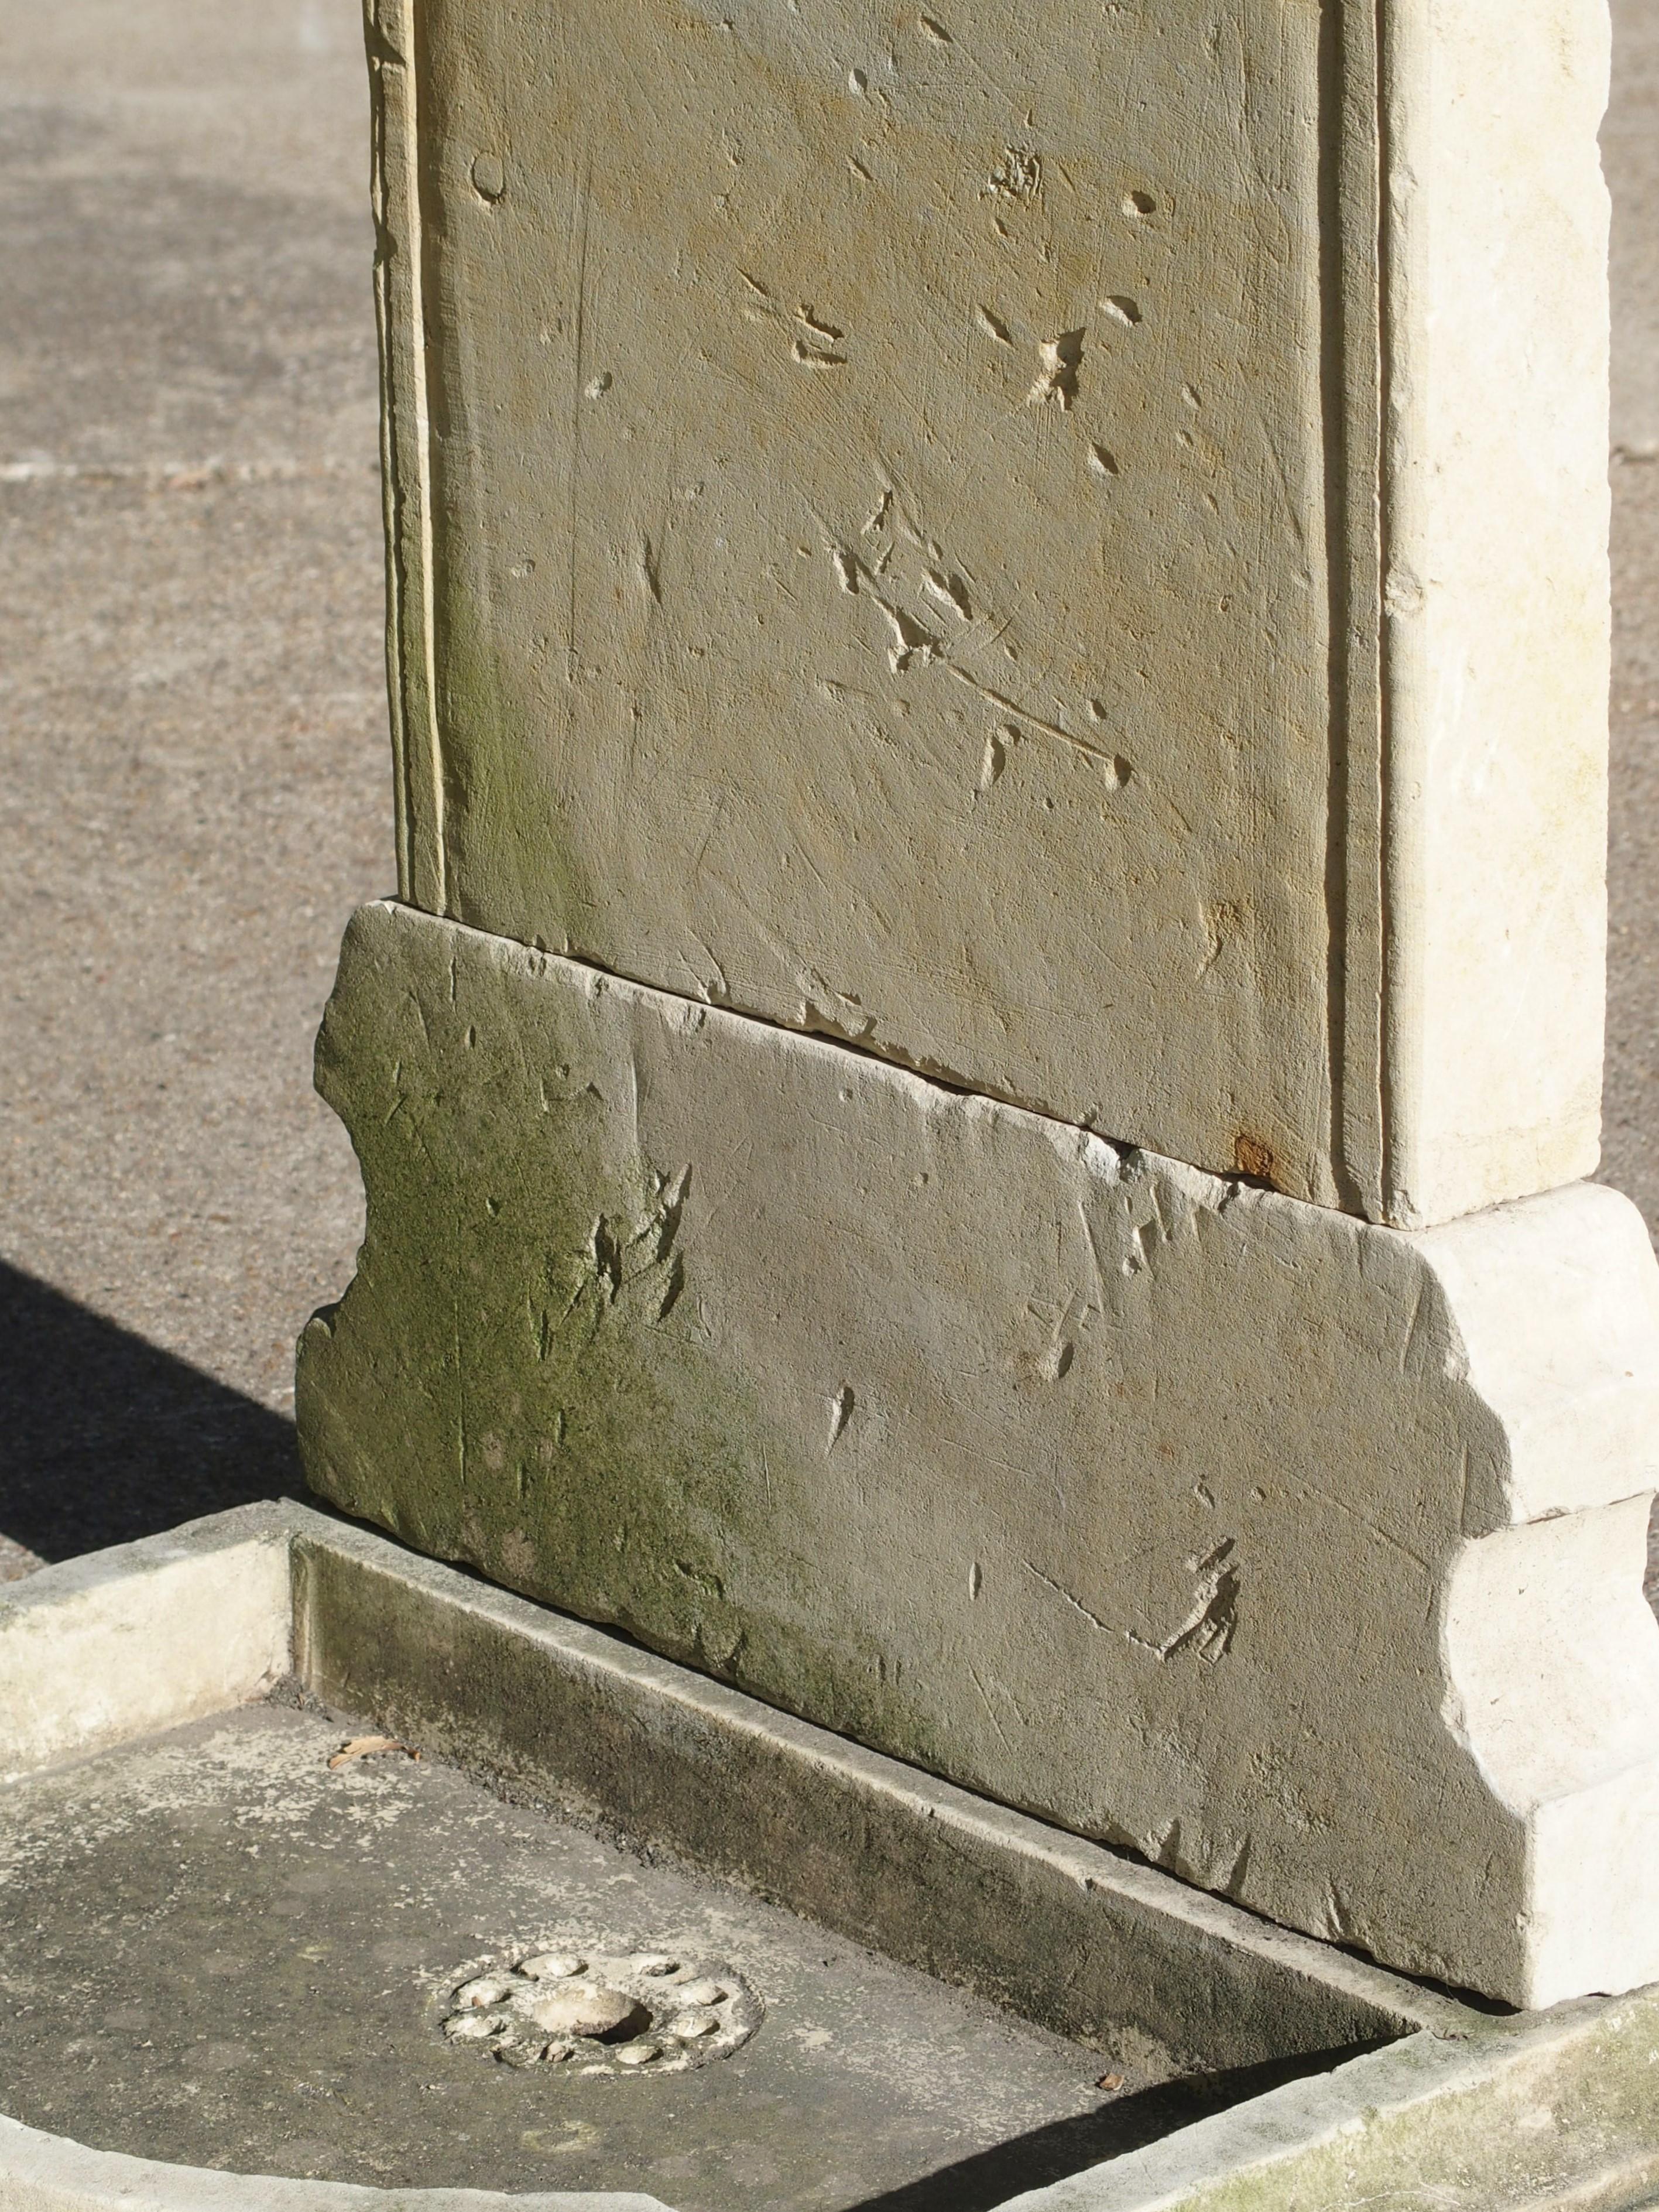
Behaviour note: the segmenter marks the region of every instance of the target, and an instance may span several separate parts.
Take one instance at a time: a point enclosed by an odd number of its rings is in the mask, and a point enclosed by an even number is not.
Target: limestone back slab
[[[434,912],[877,1054],[1170,1155],[1378,1218],[1425,1222],[1574,1177],[1594,1164],[1599,1091],[1606,600],[1604,198],[1594,147],[1607,64],[1599,0],[1286,8],[1277,0],[1153,9],[966,0],[934,10],[787,0],[370,0],[404,894]]]

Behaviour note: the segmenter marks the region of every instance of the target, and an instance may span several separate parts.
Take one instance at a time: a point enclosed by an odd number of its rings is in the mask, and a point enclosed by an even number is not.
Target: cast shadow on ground
[[[1096,2110],[1047,2124],[860,2203],[854,2212],[990,2212],[1022,2191],[1069,2178],[1096,2164],[1138,2150],[1193,2123],[1292,2081],[1319,2074],[1384,2046],[1386,2039],[1178,2080],[1103,2104]]]
[[[0,1265],[0,1532],[50,1563],[165,1531],[204,1515],[268,1497],[306,1495],[293,1423],[12,1267]]]

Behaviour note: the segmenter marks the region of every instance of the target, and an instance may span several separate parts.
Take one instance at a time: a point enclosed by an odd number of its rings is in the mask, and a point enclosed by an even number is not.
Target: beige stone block
[[[368,1190],[368,1231],[355,1284],[302,1340],[298,1405],[310,1479],[348,1511],[846,1734],[1388,1963],[1529,2005],[1659,1978],[1659,1901],[1650,1876],[1659,1808],[1659,1634],[1640,1589],[1659,1414],[1659,1272],[1636,1211],[1613,1191],[1582,1185],[1417,1234],[1376,1227],[939,1085],[826,1040],[791,1035],[402,908],[380,905],[354,919],[319,1048],[319,1083],[353,1133]]]
[[[164,1537],[91,1555],[26,1580],[0,1607],[0,1782],[59,1758],[76,1756],[252,1700],[268,1692],[292,1666],[288,1546],[282,1532],[228,1515],[209,1542]]]
[[[1382,477],[1385,558],[1383,684],[1396,825],[1387,842],[1392,1052],[1384,1055],[1398,1149],[1395,1212],[1430,1220],[1592,1171],[1597,1159],[1602,1046],[1608,639],[1607,198],[1595,143],[1608,90],[1608,22],[1602,0],[1533,0],[1517,11],[1459,0],[1386,7],[1382,70],[1387,161],[1382,297],[1388,389]]]
[[[1601,0],[1383,0],[1381,7],[1153,9],[971,0],[934,12],[781,0],[370,0],[403,895],[430,910],[787,1026],[841,1035],[894,1061],[1293,1194],[1411,1225],[1571,1179],[1595,1164],[1599,1103],[1606,650],[1605,203],[1594,143],[1607,67]]]

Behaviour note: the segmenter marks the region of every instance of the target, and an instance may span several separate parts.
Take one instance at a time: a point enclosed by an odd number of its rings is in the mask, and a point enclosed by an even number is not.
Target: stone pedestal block
[[[784,1025],[842,1036],[896,1062],[1286,1193],[1412,1226],[1571,1180],[1595,1166],[1600,1087],[1607,652],[1605,200],[1595,148],[1607,64],[1603,0],[1244,0],[1160,8],[981,0],[897,12],[868,0],[370,0],[403,896],[427,909]]]
[[[368,1190],[368,1228],[356,1282],[302,1340],[298,1408],[311,1481],[347,1510],[830,1727],[1392,1964],[1526,2005],[1659,1978],[1659,1910],[1650,1847],[1659,1811],[1659,1632],[1641,1597],[1642,1558],[1659,1426],[1659,1273],[1636,1211],[1610,1190],[1577,1186],[1422,1233],[1382,1229],[942,1086],[835,1042],[787,1033],[390,904],[355,918],[319,1047],[319,1083],[353,1133]]]

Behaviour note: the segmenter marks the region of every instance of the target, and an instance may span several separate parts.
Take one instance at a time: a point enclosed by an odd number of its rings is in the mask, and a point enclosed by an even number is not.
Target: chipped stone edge
[[[260,1697],[293,1665],[297,1559],[302,1549],[380,1573],[539,1644],[625,1706],[669,1701],[673,1721],[769,1740],[781,1758],[867,1803],[896,1795],[898,1810],[952,1850],[972,1836],[994,1838],[1020,1859],[1039,1855],[1094,1891],[1104,1878],[1146,1918],[1171,1914],[1218,1949],[1247,1942],[1422,2026],[1389,2046],[1267,2094],[1062,2182],[1008,2201],[1026,2212],[1287,2212],[1313,2185],[1332,2207],[1370,2201],[1385,2177],[1396,2206],[1481,2208],[1500,2202],[1498,2169],[1528,2134],[1528,2116],[1573,2104],[1583,2116],[1550,2136],[1569,2169],[1552,2179],[1604,2211],[1636,2203],[1659,2182],[1659,2130],[1644,2120],[1649,2066],[1659,2062],[1659,1992],[1581,2000],[1547,2014],[1494,2020],[1138,1866],[834,1737],[632,1647],[298,1504],[283,1500],[242,1508],[40,1572],[0,1592],[0,1743],[14,1773]],[[196,2170],[91,2148],[0,2116],[0,2212],[386,2212],[409,2199],[427,2212],[476,2212],[511,2203],[530,2212],[667,2212],[659,2200],[636,2193],[400,2190]],[[1450,2191],[1419,2166],[1444,2154],[1460,2168]],[[55,1630],[66,1634],[68,1666],[49,1647]]]

